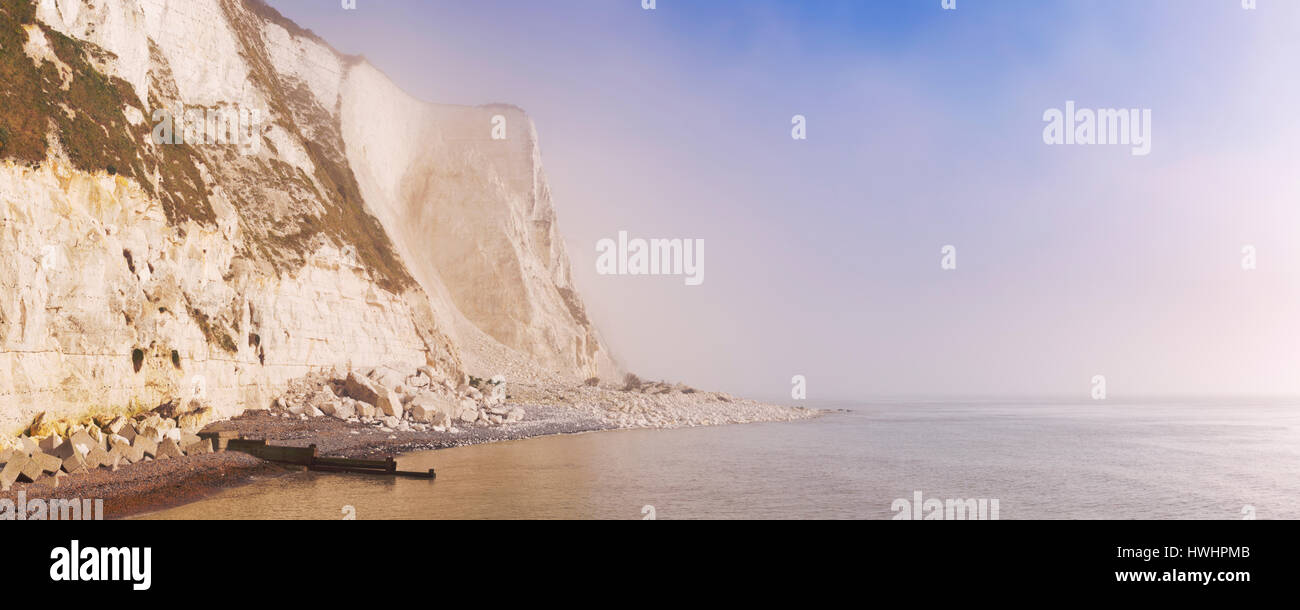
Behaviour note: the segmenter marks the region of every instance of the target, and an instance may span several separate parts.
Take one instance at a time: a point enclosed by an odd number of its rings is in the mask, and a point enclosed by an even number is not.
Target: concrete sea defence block
[[[20,480],[30,461],[29,457],[19,452],[10,456],[5,464],[3,469],[0,469],[0,488],[7,491],[12,484]]]
[[[63,460],[57,457],[38,451],[33,454],[30,459],[40,468],[43,473],[52,474],[56,473],[62,468]]]
[[[184,455],[176,441],[170,438],[163,440],[158,446],[156,459],[180,458]]]

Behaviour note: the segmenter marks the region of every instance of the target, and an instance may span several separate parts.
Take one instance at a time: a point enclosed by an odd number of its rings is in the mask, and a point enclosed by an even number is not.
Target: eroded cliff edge
[[[615,370],[572,285],[532,122],[517,108],[439,106],[414,100],[366,62],[339,53],[255,0],[6,0],[0,7],[0,328],[0,432],[14,432],[41,411],[60,418],[149,407],[199,397],[225,415],[268,404],[290,380],[316,370],[370,366],[392,362],[429,366],[449,379],[462,379],[469,363],[500,361],[482,353],[508,353],[557,375],[575,378],[610,374]],[[256,110],[258,146],[154,144],[156,109]],[[507,118],[510,137],[491,139],[492,119]]]

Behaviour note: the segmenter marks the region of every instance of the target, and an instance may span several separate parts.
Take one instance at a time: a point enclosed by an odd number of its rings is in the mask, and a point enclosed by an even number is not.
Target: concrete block
[[[146,457],[155,458],[158,450],[158,444],[150,437],[143,435],[141,435],[136,437],[133,443],[133,446],[141,450]]]
[[[159,443],[157,453],[155,457],[158,459],[177,458],[185,456],[179,446],[174,440],[168,438]]]
[[[108,462],[108,453],[96,445],[90,451],[85,457],[88,468],[96,468],[103,466],[110,465]]]
[[[184,453],[187,455],[199,455],[213,453],[213,442],[209,439],[202,439],[195,437],[189,444],[184,446]]]
[[[42,466],[35,460],[29,458],[24,465],[21,471],[19,480],[23,480],[31,482],[35,482],[40,479],[44,472]]]
[[[18,445],[18,449],[22,451],[29,456],[40,448],[37,441],[26,436],[24,436],[17,439]]]
[[[68,444],[74,449],[85,456],[94,448],[99,446],[99,443],[87,432],[83,430],[72,435],[68,440]]]
[[[63,438],[57,435],[51,435],[38,440],[38,446],[41,451],[47,454],[53,454],[56,449],[65,442]]]
[[[113,448],[108,451],[104,460],[103,466],[110,468],[115,471],[121,466],[129,463],[126,459],[124,454],[119,448]]]
[[[63,471],[72,474],[78,474],[86,472],[88,469],[84,457],[77,453],[73,453],[72,455],[64,459],[62,465]]]
[[[60,470],[62,466],[63,460],[57,457],[38,451],[31,456],[31,460],[39,467],[42,472],[50,474],[54,474]]]
[[[28,457],[20,452],[12,455],[6,463],[3,469],[0,469],[0,489],[8,490],[12,484],[20,480],[22,473],[30,461]]]

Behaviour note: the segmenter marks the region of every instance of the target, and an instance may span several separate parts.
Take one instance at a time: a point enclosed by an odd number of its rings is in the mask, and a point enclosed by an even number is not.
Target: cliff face
[[[316,369],[396,363],[431,366],[450,378],[459,378],[481,344],[464,336],[482,334],[562,376],[588,376],[613,368],[572,287],[532,123],[516,108],[436,106],[413,100],[367,63],[341,55],[255,0],[6,0],[0,6],[0,317],[0,431],[12,432],[43,410],[59,417],[152,406],[200,396],[226,414],[266,405],[288,380]],[[160,109],[178,115],[184,109],[246,112],[258,117],[242,142],[155,143]],[[506,117],[507,138],[492,139],[495,116]]]
[[[561,239],[533,123],[520,109],[504,106],[469,107],[425,104],[408,97],[374,68],[364,63],[352,66],[342,88],[340,112],[350,165],[356,173],[362,193],[388,231],[419,284],[456,309],[447,315],[461,316],[500,343],[531,356],[545,368],[591,376],[611,373],[614,369],[572,285],[569,259]]]

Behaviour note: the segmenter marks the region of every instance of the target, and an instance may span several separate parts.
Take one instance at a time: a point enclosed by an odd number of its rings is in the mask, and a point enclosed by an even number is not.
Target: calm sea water
[[[567,518],[640,519],[649,505],[658,519],[741,518],[893,518],[892,502],[922,493],[924,498],[998,499],[1001,519],[1241,519],[1248,504],[1258,518],[1300,518],[1300,404],[964,404],[912,403],[859,405],[812,421],[663,431],[618,431],[543,438],[411,454],[399,460],[403,469],[437,468],[437,481],[394,480],[356,475],[305,473],[262,481],[145,518],[220,519],[343,518],[350,506],[358,519]]]

